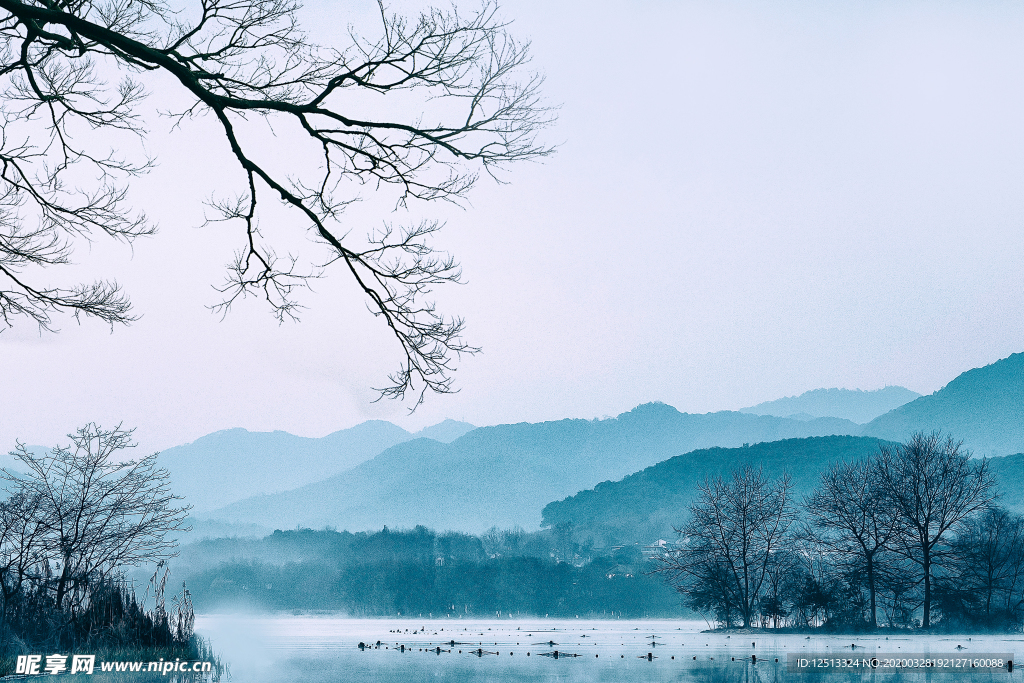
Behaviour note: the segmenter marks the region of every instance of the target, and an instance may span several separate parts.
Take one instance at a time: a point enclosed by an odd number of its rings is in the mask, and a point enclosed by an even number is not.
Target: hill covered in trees
[[[975,456],[1001,456],[1024,451],[1024,353],[1017,353],[989,365],[964,372],[940,390],[930,395],[921,397],[871,421],[863,430],[861,434],[896,441],[903,441],[916,431],[942,430],[964,441],[964,447],[972,451]]]
[[[580,539],[592,539],[598,546],[637,542],[650,543],[657,539],[675,539],[673,528],[681,526],[697,491],[696,486],[707,477],[724,476],[745,465],[761,466],[772,478],[788,471],[793,479],[795,496],[809,494],[817,484],[821,472],[833,461],[864,459],[877,452],[880,441],[874,438],[847,436],[827,436],[798,439],[789,439],[734,448],[717,447],[697,450],[673,457],[616,481],[605,481],[593,488],[547,505],[543,510],[543,526],[552,527],[570,525]]]
[[[785,440],[742,447],[701,449],[668,459],[617,481],[608,481],[564,499],[550,503],[543,509],[543,527],[571,527],[577,539],[601,546],[629,543],[650,543],[660,538],[670,540],[676,537],[673,529],[681,526],[697,493],[697,485],[708,477],[725,476],[743,466],[762,467],[768,476],[776,477],[787,471],[793,479],[793,494],[798,501],[818,486],[821,474],[834,462],[859,460],[875,455],[883,441],[872,437],[830,436]],[[1000,504],[1024,513],[1024,495],[1017,484],[1024,476],[1024,454],[991,459],[990,467],[1002,494]]]

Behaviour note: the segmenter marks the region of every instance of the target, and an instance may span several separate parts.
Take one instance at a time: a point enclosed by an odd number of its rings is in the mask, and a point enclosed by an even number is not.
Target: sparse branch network
[[[156,72],[172,78],[188,102],[177,117],[212,116],[245,183],[232,198],[211,200],[215,220],[238,224],[244,239],[229,268],[216,309],[224,314],[238,299],[255,293],[266,301],[279,321],[298,318],[297,292],[336,264],[349,274],[373,314],[382,318],[397,340],[405,358],[380,395],[399,398],[413,390],[417,406],[427,391],[452,392],[453,358],[479,350],[463,341],[464,320],[443,315],[426,298],[437,284],[460,281],[461,271],[450,255],[433,253],[428,240],[441,225],[433,221],[372,232],[366,242],[354,243],[341,218],[362,185],[374,190],[395,187],[399,207],[411,200],[461,200],[483,172],[491,175],[511,162],[541,158],[553,151],[538,142],[538,132],[553,121],[553,112],[540,100],[541,77],[528,72],[529,46],[512,38],[490,2],[471,12],[428,10],[412,21],[380,11],[380,37],[368,41],[352,30],[346,50],[313,45],[297,25],[298,4],[289,0],[194,0],[178,6],[159,0],[0,0],[0,74],[5,86],[0,118],[0,315],[8,326],[17,316],[27,316],[48,331],[58,311],[96,317],[112,325],[134,321],[129,302],[115,281],[63,288],[31,284],[37,269],[69,263],[74,243],[101,232],[129,243],[155,230],[146,215],[129,207],[125,183],[151,168],[152,159],[126,160],[115,152],[91,149],[84,131],[105,130],[145,138],[137,107],[144,95],[143,80]],[[280,255],[259,229],[266,197],[287,208],[287,228],[312,235],[330,254],[323,260]],[[263,159],[264,138],[255,143],[247,133],[258,120],[289,129],[304,140],[305,170],[294,175]],[[401,100],[397,107],[364,106],[366,95]],[[116,70],[123,76],[116,86],[105,79]]]
[[[180,498],[170,492],[169,472],[157,466],[155,454],[136,460],[121,459],[124,450],[133,447],[132,432],[119,427],[108,431],[90,423],[70,436],[71,444],[40,456],[20,443],[11,454],[18,463],[19,470],[0,469],[0,476],[11,495],[0,507],[0,586],[6,598],[19,593],[26,581],[45,586],[57,609],[78,609],[103,582],[113,580],[124,567],[167,559],[175,554],[175,532],[184,530],[188,507],[174,507]]]

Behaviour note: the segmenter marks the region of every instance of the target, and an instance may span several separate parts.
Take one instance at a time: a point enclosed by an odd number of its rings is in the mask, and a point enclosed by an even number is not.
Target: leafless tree
[[[390,186],[399,207],[410,199],[459,201],[482,173],[492,174],[512,162],[543,157],[552,151],[536,139],[554,116],[539,98],[540,77],[528,71],[528,44],[514,40],[489,0],[473,13],[429,9],[414,20],[388,15],[382,3],[377,37],[366,39],[351,28],[347,47],[320,47],[300,31],[297,0],[0,0],[0,318],[8,325],[21,315],[49,331],[58,311],[94,317],[112,324],[135,320],[128,299],[115,281],[103,280],[68,288],[39,283],[41,269],[70,262],[75,243],[102,233],[128,243],[154,232],[153,221],[129,204],[126,182],[151,168],[152,158],[119,153],[125,137],[146,138],[140,106],[148,87],[180,93],[177,120],[206,116],[215,124],[237,167],[227,191],[210,199],[214,220],[238,224],[241,240],[215,309],[225,313],[237,299],[254,294],[265,299],[278,320],[295,319],[301,306],[295,295],[334,264],[342,269],[395,336],[404,358],[380,396],[395,397],[452,391],[452,358],[478,350],[463,341],[463,319],[443,316],[426,297],[435,285],[460,280],[460,269],[451,256],[433,251],[429,240],[440,224],[431,220],[399,228],[386,224],[358,240],[342,214],[364,185],[375,192]],[[264,235],[273,221],[322,245],[314,256],[286,255]],[[286,210],[267,213],[266,205],[277,203]]]
[[[777,629],[788,614],[786,607],[787,590],[792,578],[801,564],[798,552],[788,549],[774,553],[767,568],[764,594],[760,600],[760,612],[762,627],[767,629],[770,625]]]
[[[709,578],[724,591],[720,601],[727,608],[734,605],[745,627],[753,626],[756,609],[771,575],[772,563],[781,556],[790,538],[790,529],[797,516],[791,498],[791,482],[788,474],[775,481],[769,481],[761,470],[747,467],[733,473],[730,479],[709,479],[699,486],[698,500],[690,509],[690,520],[679,532],[682,540],[675,549],[661,556],[659,570],[669,583],[685,595],[701,591]]]
[[[993,506],[982,513],[965,519],[954,529],[955,535],[949,544],[949,562],[939,583],[943,616],[971,624],[986,627],[1018,628],[1024,616],[1024,519],[999,506]]]
[[[879,575],[885,573],[887,566],[885,558],[900,528],[900,516],[876,485],[873,463],[869,460],[860,461],[836,463],[821,474],[820,485],[806,501],[805,505],[816,536],[829,554],[834,555],[839,564],[851,565],[863,571],[867,581],[870,607],[870,627],[877,627],[877,595]]]
[[[44,529],[42,521],[36,513],[39,507],[39,500],[34,496],[17,491],[0,504],[0,591],[6,605],[21,591],[27,580],[38,579],[38,567],[46,559],[41,547]]]
[[[934,569],[946,535],[958,524],[971,515],[988,507],[996,497],[995,481],[985,460],[972,460],[968,452],[961,451],[962,443],[935,432],[928,435],[917,433],[906,443],[894,446],[882,446],[876,461],[875,475],[879,489],[898,514],[904,531],[898,538],[897,549],[920,568],[920,582],[923,586],[922,628],[930,628]]]
[[[133,447],[131,431],[118,428],[107,431],[91,423],[70,436],[72,443],[69,447],[56,447],[43,456],[37,455],[20,443],[12,454],[28,469],[24,473],[0,469],[0,474],[14,494],[11,501],[21,501],[16,511],[33,535],[28,539],[14,532],[4,538],[6,553],[24,562],[52,564],[56,572],[51,583],[53,602],[59,610],[88,597],[89,589],[122,568],[174,556],[174,531],[182,530],[188,507],[173,507],[178,498],[169,491],[169,472],[156,466],[156,453],[138,460],[115,460],[124,449]]]

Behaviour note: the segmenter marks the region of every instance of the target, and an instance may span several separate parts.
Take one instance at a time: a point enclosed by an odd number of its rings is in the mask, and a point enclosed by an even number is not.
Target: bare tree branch
[[[541,76],[528,72],[529,45],[512,39],[491,1],[470,14],[430,9],[414,20],[388,15],[382,3],[379,37],[369,40],[350,29],[350,45],[344,49],[314,46],[300,30],[293,0],[189,0],[180,6],[153,0],[88,0],[72,3],[47,0],[0,0],[0,77],[5,82],[0,112],[0,315],[8,326],[17,316],[28,316],[43,329],[52,329],[52,315],[63,310],[125,325],[135,319],[117,283],[103,282],[66,290],[31,283],[41,268],[69,263],[74,242],[100,232],[129,243],[155,231],[145,214],[128,209],[125,183],[149,169],[153,160],[128,161],[111,150],[92,150],[85,132],[99,130],[145,138],[137,108],[145,92],[143,81],[155,72],[172,77],[187,102],[176,118],[210,114],[227,142],[244,186],[232,199],[211,201],[216,220],[238,224],[243,241],[219,290],[224,298],[213,308],[223,314],[239,299],[258,294],[280,321],[298,318],[297,294],[335,263],[350,275],[374,315],[381,317],[396,338],[404,358],[379,396],[401,398],[411,391],[419,405],[427,391],[451,392],[454,357],[479,350],[463,341],[464,320],[441,315],[427,298],[434,285],[461,281],[459,267],[448,254],[434,254],[427,240],[440,226],[430,221],[397,229],[387,225],[364,244],[350,240],[351,228],[343,226],[344,211],[364,185],[374,191],[393,187],[399,208],[414,200],[461,201],[483,172],[493,177],[509,163],[546,157],[553,149],[537,142],[538,133],[553,121],[553,111],[540,101]],[[267,195],[288,209],[285,227],[327,247],[330,257],[282,256],[258,229]],[[260,121],[304,138],[309,148],[287,147],[288,155],[300,155],[302,171],[293,176],[268,159],[266,146],[290,144],[264,135],[254,143],[249,134]],[[385,105],[367,104],[361,93],[387,98]],[[112,86],[104,76],[120,71],[120,82]]]

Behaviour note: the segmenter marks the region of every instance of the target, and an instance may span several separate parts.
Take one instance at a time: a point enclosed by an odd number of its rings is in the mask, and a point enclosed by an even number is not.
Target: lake
[[[232,680],[259,683],[319,683],[435,681],[442,683],[471,683],[611,681],[634,682],[689,681],[696,683],[839,683],[843,681],[918,681],[934,683],[981,680],[1008,683],[1021,678],[1020,668],[1009,674],[1004,667],[949,673],[945,670],[875,670],[844,664],[844,670],[806,673],[787,670],[787,658],[852,662],[879,656],[905,658],[956,656],[959,664],[989,655],[1012,656],[1019,650],[1024,657],[1024,635],[920,635],[820,636],[747,634],[703,634],[704,622],[664,620],[442,619],[355,619],[333,616],[277,616],[199,615],[196,632],[211,640],[214,649],[230,667]]]

